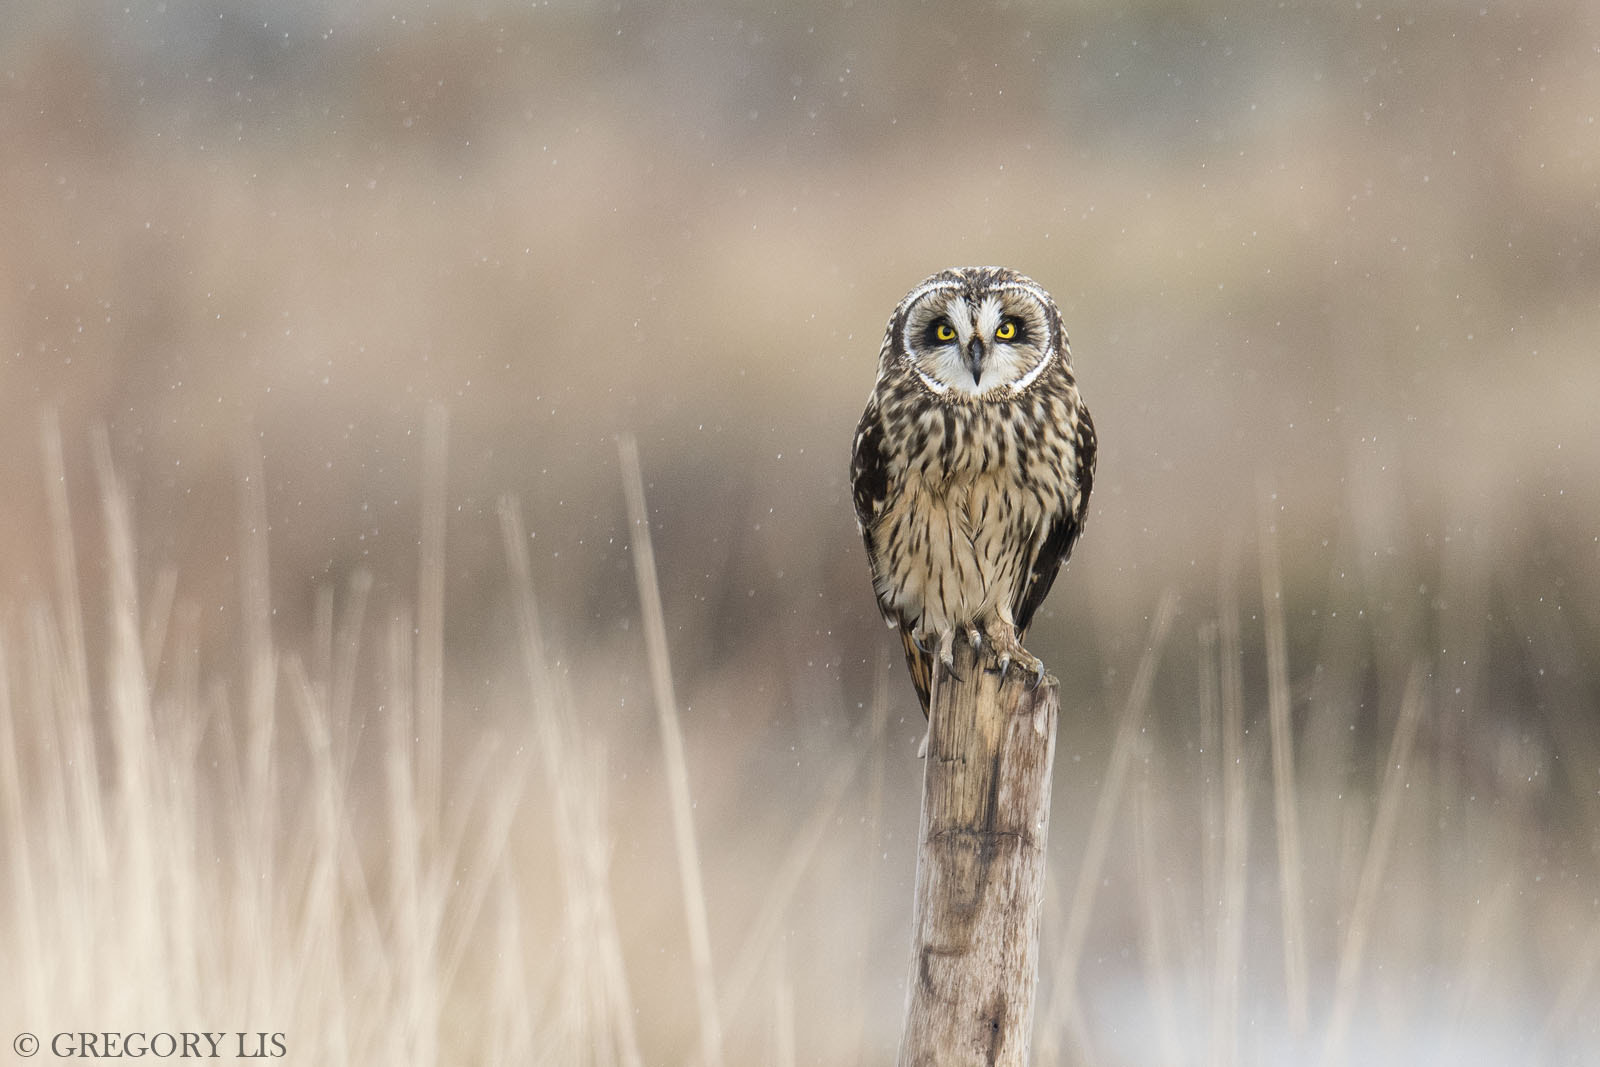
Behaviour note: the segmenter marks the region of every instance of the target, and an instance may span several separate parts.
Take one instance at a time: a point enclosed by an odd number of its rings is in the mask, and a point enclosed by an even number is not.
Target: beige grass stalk
[[[425,842],[436,843],[442,792],[443,644],[445,579],[446,489],[448,458],[448,416],[446,408],[434,404],[426,410],[423,443],[423,466],[418,569],[416,670],[417,762],[417,792]]]
[[[1202,929],[1215,932],[1219,923],[1223,830],[1222,759],[1221,726],[1217,671],[1217,624],[1209,620],[1196,629],[1197,663],[1197,708],[1200,743],[1198,755],[1198,779],[1201,791],[1201,873]],[[1202,954],[1209,963],[1214,945],[1207,945]]]
[[[871,743],[864,801],[858,810],[862,855],[874,857],[883,855],[882,818],[888,746],[884,742],[890,707],[889,685],[891,662],[881,653],[874,662],[871,714]],[[846,978],[846,989],[865,989],[871,961],[875,959],[874,918],[881,864],[871,861],[856,871],[851,883],[858,903],[859,933],[853,967]],[[836,1036],[837,1047],[843,1051],[845,1064],[859,1065],[866,1054],[864,1042],[872,1006],[868,996],[853,997]]]
[[[294,866],[303,872],[290,883],[303,886],[301,909],[291,927],[295,943],[290,959],[296,971],[295,986],[309,996],[342,998],[344,994],[340,930],[342,922],[339,894],[343,817],[346,801],[338,772],[326,712],[325,697],[311,682],[299,657],[290,655],[284,664],[291,704],[298,712],[310,765],[311,781],[305,818],[310,822],[309,833],[296,836],[305,857]],[[349,1039],[342,1012],[331,1013],[329,1031],[315,1036],[320,1046],[311,1052],[335,1062],[344,1062],[349,1056]],[[298,1005],[295,1016],[310,1014],[310,1006]]]
[[[30,976],[29,988],[38,990],[41,1006],[56,1007],[63,998],[84,993],[75,955],[55,944],[57,929],[73,929],[94,935],[94,913],[89,903],[90,887],[106,875],[105,840],[95,781],[83,781],[94,767],[87,708],[78,708],[66,694],[62,648],[54,618],[43,604],[34,604],[27,616],[27,649],[20,662],[25,669],[25,684],[19,687],[20,714],[13,716],[20,771],[30,777],[17,791],[22,807],[23,842],[38,880],[33,902],[40,910],[21,919],[39,931],[41,943],[51,946],[37,958],[40,968]],[[47,930],[36,916],[57,920]],[[87,758],[79,754],[82,747],[90,749]]]
[[[58,709],[61,714],[47,717],[46,728],[56,732],[56,740],[65,756],[59,773],[46,776],[58,802],[46,807],[59,821],[49,841],[52,849],[60,850],[68,840],[79,846],[79,854],[71,858],[84,876],[82,882],[62,889],[78,890],[106,874],[108,843],[99,796],[99,760],[94,742],[91,693],[76,555],[59,426],[55,413],[48,410],[41,418],[41,438],[56,584],[54,621],[37,611],[30,614],[30,661],[34,668],[33,707]],[[57,872],[69,870],[63,856]],[[73,898],[56,896],[57,903]]]
[[[1077,972],[1102,875],[1116,815],[1154,681],[1155,671],[1177,607],[1177,595],[1170,589],[1163,594],[1151,621],[1147,642],[1122,712],[1079,866],[1079,872],[1054,966],[1055,980],[1046,1021],[1053,1026],[1069,1018],[1067,1013],[1077,1011]],[[1069,1024],[1081,1046],[1085,1034]],[[1079,1052],[1093,1055],[1086,1047]]]
[[[527,965],[528,949],[522,906],[515,881],[508,867],[501,867],[492,880],[494,942],[497,946],[482,1012],[483,1027],[487,1037],[484,1050],[484,1063],[490,1067],[525,1067],[540,1062],[540,1053],[548,1054],[548,1048],[541,1047],[533,1006],[536,1000]]]
[[[604,754],[597,743],[586,742],[570,709],[570,703],[549,665],[534,590],[520,505],[514,497],[503,495],[498,504],[504,548],[511,573],[524,667],[534,706],[533,717],[537,747],[555,811],[556,864],[563,883],[570,977],[563,985],[563,1024],[575,1046],[594,1053],[594,1062],[639,1067],[641,1058],[609,877],[610,841],[603,802]]]
[[[838,807],[863,762],[864,755],[858,755],[838,768],[824,790],[822,799],[793,840],[768,883],[759,912],[751,923],[727,976],[719,1006],[721,1018],[732,1021],[738,1019],[750,994],[757,991],[757,979],[774,946],[779,943],[786,915],[805,873],[810,867],[833,826]]]
[[[1168,783],[1170,776],[1161,773],[1161,758],[1158,752],[1148,754],[1147,772],[1135,780],[1133,811],[1134,837],[1141,934],[1140,948],[1157,1021],[1161,1063],[1166,1067],[1180,1067],[1185,1062],[1184,1046],[1179,1027],[1173,978],[1175,971],[1170,943],[1172,922],[1167,900],[1168,884],[1164,878],[1161,857],[1167,850],[1161,847],[1160,827],[1171,824],[1171,814],[1154,782]]]
[[[417,804],[414,733],[415,727],[413,625],[409,611],[399,610],[391,618],[387,635],[387,730],[384,744],[389,832],[388,902],[392,921],[397,1006],[402,1010],[387,1037],[396,1061],[432,1064],[438,1060],[437,1019],[438,991],[435,981],[435,942],[427,921],[425,858],[421,849],[422,819]]]
[[[632,549],[669,788],[672,816],[700,1020],[702,1064],[706,1067],[722,1067],[723,1043],[708,931],[707,910],[694,828],[688,775],[673,686],[670,661],[637,444],[630,434],[618,438],[623,484],[627,500],[630,525],[634,531]]]
[[[0,631],[0,809],[5,815],[0,831],[0,854],[9,857],[9,897],[11,930],[18,941],[14,966],[24,975],[44,974],[44,940],[35,920],[38,910],[32,850],[26,821],[17,725],[13,707],[7,651],[9,634]],[[24,1003],[19,1005],[30,1019],[42,1018],[42,990],[38,982],[26,982]]]
[[[1238,608],[1230,580],[1223,585],[1220,615],[1216,631],[1216,684],[1220,698],[1222,733],[1223,840],[1220,867],[1221,895],[1216,932],[1216,949],[1212,979],[1213,991],[1209,1067],[1229,1067],[1238,1062],[1238,1018],[1243,975],[1243,943],[1248,890],[1249,814],[1247,751],[1244,743],[1241,650]]]
[[[759,913],[752,922],[732,966],[728,971],[720,1006],[722,1019],[731,1021],[738,1017],[749,994],[756,990],[756,980],[774,945],[778,943],[785,917],[806,871],[811,867],[834,825],[838,810],[871,754],[877,752],[887,720],[881,708],[875,711],[868,743],[858,748],[836,768],[804,826],[794,838],[768,885]]]
[[[246,668],[246,722],[240,831],[252,845],[237,852],[235,903],[240,929],[237,943],[243,959],[253,959],[250,1009],[264,1017],[273,1011],[269,988],[261,976],[273,975],[279,963],[270,925],[259,921],[273,911],[272,892],[277,883],[276,861],[278,822],[277,770],[274,759],[276,724],[276,651],[272,632],[267,534],[269,526],[265,488],[264,463],[254,436],[241,442],[239,487],[240,593],[243,651]]]
[[[159,571],[152,590],[147,597],[141,637],[143,667],[146,678],[154,682],[163,659],[176,599],[178,573],[176,567],[165,565]]]
[[[108,566],[110,651],[107,690],[116,773],[114,865],[118,873],[118,900],[129,916],[149,916],[158,913],[160,856],[172,839],[171,828],[163,825],[166,811],[154,789],[153,775],[157,764],[147,678],[141,648],[131,522],[126,495],[114,471],[108,439],[102,429],[93,435],[93,450],[102,501]],[[134,958],[145,960],[155,973],[171,973],[159,923],[140,921],[127,924],[120,933]]]
[[[591,947],[595,977],[591,987],[591,1013],[604,1024],[599,1029],[597,1062],[629,1067],[640,1067],[643,1062],[636,1034],[632,999],[610,886],[611,841],[608,828],[605,782],[607,762],[604,746],[592,739],[586,746],[588,758],[575,761],[569,769],[566,787],[587,799],[579,807],[582,848],[580,856],[590,913],[586,931]]]
[[[501,496],[498,505],[503,541],[512,579],[524,669],[532,702],[532,722],[541,763],[554,814],[555,864],[563,885],[563,962],[557,1009],[559,1033],[550,1054],[577,1060],[589,1042],[587,1008],[589,976],[583,950],[587,944],[583,929],[586,910],[582,834],[574,807],[575,795],[567,788],[577,756],[573,742],[574,727],[565,701],[559,698],[556,682],[549,668],[534,590],[520,505],[514,497]]]
[[[1390,858],[1401,801],[1404,797],[1412,749],[1424,705],[1423,688],[1426,671],[1422,664],[1416,664],[1408,680],[1392,740],[1375,815],[1340,956],[1332,1003],[1320,1060],[1324,1067],[1340,1063],[1357,1001],[1361,971],[1379,904],[1379,897]]]
[[[1308,1012],[1308,972],[1302,854],[1294,763],[1288,666],[1280,564],[1270,489],[1261,489],[1259,542],[1261,583],[1268,675],[1268,703],[1272,764],[1286,998],[1289,1030],[1298,1037],[1306,1032]]]
[[[247,664],[247,688],[246,783],[253,815],[267,821],[261,826],[263,846],[271,840],[271,818],[275,770],[271,763],[276,724],[276,652],[271,626],[269,559],[267,532],[269,528],[263,459],[253,438],[242,445],[240,488],[240,603],[243,626],[243,646]]]
[[[507,868],[501,868],[494,880],[495,891],[496,943],[501,949],[494,954],[494,968],[485,1015],[491,1021],[487,1063],[498,1066],[535,1064],[542,1049],[536,1041],[537,1032],[530,1007],[535,1001],[526,965],[526,948],[522,910],[515,883]]]
[[[59,423],[55,411],[49,409],[41,415],[41,443],[44,465],[46,496],[54,548],[53,559],[56,582],[56,612],[65,664],[63,702],[76,711],[86,713],[90,706],[89,672],[81,613],[81,598]]]
[[[358,740],[363,730],[366,707],[357,708],[354,697],[358,672],[360,647],[369,596],[374,581],[367,571],[358,571],[349,578],[346,605],[334,633],[328,668],[327,718],[331,729],[335,753],[340,754],[340,781],[348,788]]]

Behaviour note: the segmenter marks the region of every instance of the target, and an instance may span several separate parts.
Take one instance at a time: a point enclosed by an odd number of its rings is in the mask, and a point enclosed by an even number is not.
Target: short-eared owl
[[[889,321],[879,358],[878,377],[855,436],[852,469],[854,506],[866,545],[879,607],[890,626],[899,628],[914,685],[927,712],[934,653],[950,666],[957,632],[975,644],[988,644],[1003,668],[1014,661],[1043,677],[1043,664],[1023,648],[1021,640],[1078,537],[1085,518],[1094,469],[1096,441],[1091,416],[1079,396],[1060,315],[1049,294],[1033,280],[1006,268],[947,269],[923,281],[902,300]]]

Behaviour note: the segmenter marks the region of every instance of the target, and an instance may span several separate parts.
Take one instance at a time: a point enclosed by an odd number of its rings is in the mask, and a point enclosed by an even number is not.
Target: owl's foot
[[[918,628],[911,631],[910,637],[917,649],[925,655],[936,656],[950,675],[960,680],[959,676],[954,669],[954,643],[958,628],[943,630],[928,628]],[[977,638],[973,637],[975,648]]]
[[[987,627],[987,638],[996,655],[996,661],[1000,672],[1003,676],[1012,664],[1016,664],[1035,677],[1030,688],[1036,688],[1044,679],[1046,672],[1043,662],[1024,648],[1017,635],[1014,625],[1003,619],[997,619]]]
[[[918,649],[926,655],[935,655],[950,675],[961,680],[955,669],[954,649],[958,635],[963,636],[976,653],[987,642],[994,644],[994,635],[976,623],[954,626],[947,630],[913,630],[911,638]],[[1007,627],[1011,643],[1020,649],[1015,640],[1014,631]],[[1007,656],[1003,661],[1008,664],[1012,657]],[[1022,657],[1030,659],[1024,649]]]

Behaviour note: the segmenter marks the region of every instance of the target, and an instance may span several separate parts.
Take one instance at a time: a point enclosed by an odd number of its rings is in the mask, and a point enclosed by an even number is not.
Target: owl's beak
[[[982,368],[985,351],[981,337],[974,336],[969,342],[967,348],[967,360],[975,385],[980,381],[982,374]]]

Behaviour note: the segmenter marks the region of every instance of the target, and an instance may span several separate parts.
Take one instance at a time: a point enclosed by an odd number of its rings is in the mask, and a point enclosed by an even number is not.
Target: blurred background
[[[1036,1063],[1596,1063],[1600,1052],[1600,433],[1600,6],[1587,3],[660,3],[9,3],[0,29],[0,577],[11,909],[0,945],[38,963],[56,932],[101,961],[26,979],[36,1014],[102,1029],[105,1003],[142,1028],[267,1029],[332,1062],[714,1062],[888,1063],[903,1011],[923,725],[894,642],[877,617],[847,495],[848,449],[889,311],[916,281],[950,264],[1004,263],[1036,277],[1060,303],[1102,446],[1089,526],[1028,642],[1063,683]],[[637,437],[686,763],[674,770],[652,686],[617,435]],[[236,883],[145,871],[148,900],[124,893],[139,841],[175,840],[264,886],[257,911],[240,910]],[[248,912],[255,956],[174,951],[168,932],[187,891],[215,940],[236,942]],[[543,636],[531,644],[496,501],[511,494]],[[669,797],[690,795],[702,889],[682,884]],[[181,787],[182,832],[152,816],[133,766]],[[549,761],[554,714],[576,777]],[[442,715],[434,788],[428,729],[407,730]],[[443,475],[429,531],[428,456]],[[345,770],[322,780],[320,736]],[[709,973],[691,930],[708,916]],[[337,959],[305,956],[321,930]]]

